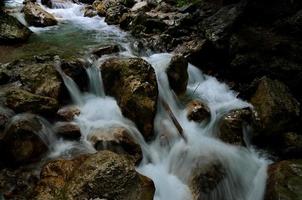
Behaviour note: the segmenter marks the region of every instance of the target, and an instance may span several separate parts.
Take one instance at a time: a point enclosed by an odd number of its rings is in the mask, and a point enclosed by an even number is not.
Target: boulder
[[[118,53],[120,50],[119,46],[115,44],[111,45],[105,45],[97,48],[92,51],[92,55],[93,54],[97,56],[100,57],[104,55],[109,54]]]
[[[102,129],[98,129],[89,134],[89,139],[95,148],[95,149],[99,151],[102,150],[110,150],[116,153],[119,153],[131,155],[135,160],[137,164],[142,158],[142,151],[140,146],[131,135],[128,131],[128,130],[122,127],[118,127],[116,128],[112,128],[104,130]]]
[[[225,45],[226,40],[225,42],[226,37],[230,36],[230,35],[235,24],[237,22],[241,15],[243,11],[241,4],[234,4],[226,6],[223,7],[217,12],[213,15],[204,20],[202,23],[201,29],[202,29],[204,33],[206,38],[210,41],[214,43],[216,47],[220,48],[221,46]]]
[[[80,115],[80,108],[74,105],[70,105],[72,106],[66,106],[58,110],[57,113],[58,117],[60,117],[60,119],[68,122],[73,121],[75,117],[76,116]]]
[[[204,121],[206,121],[210,120],[211,115],[210,110],[207,105],[202,102],[203,101],[197,100],[193,100],[187,104],[187,117],[190,121],[194,121],[200,123]]]
[[[289,132],[282,134],[282,136],[280,138],[280,145],[279,145],[275,148],[278,152],[279,156],[283,158],[284,159],[291,159],[296,158],[294,159],[300,158],[298,159],[302,158],[302,135],[294,132]]]
[[[24,7],[23,10],[25,18],[29,25],[40,27],[52,26],[57,24],[57,21],[53,15],[47,12],[38,4],[37,3],[27,2]]]
[[[93,6],[96,10],[99,16],[105,17],[109,8],[117,7],[122,6],[126,8],[126,9],[132,7],[135,3],[135,1],[133,0],[107,0],[99,1],[101,0],[96,0],[95,2],[94,0]],[[111,10],[110,12],[112,12]]]
[[[274,200],[278,199],[285,200],[299,200],[302,198],[302,194],[300,189],[302,186],[302,160],[283,160],[285,161],[278,162],[270,165],[268,169],[268,177],[266,189],[265,200]]]
[[[171,60],[166,72],[168,77],[170,88],[178,95],[184,94],[186,91],[188,80],[188,73],[187,71],[188,67],[188,63],[186,59],[183,56],[179,55],[174,55]]]
[[[251,126],[255,125],[253,123],[253,113],[251,109],[249,108],[242,108],[244,109],[239,109],[233,110],[223,116],[219,124],[219,129],[218,138],[225,142],[230,144],[239,145],[243,146],[246,145],[244,139],[244,128],[249,125]]]
[[[56,133],[56,134],[66,139],[79,139],[81,136],[81,132],[80,128],[76,123],[72,122],[58,122],[54,125],[54,129]]]
[[[23,112],[29,112],[41,114],[45,115],[49,115],[53,114],[57,111],[58,107],[58,103],[56,99],[51,98],[43,96],[33,94],[27,91],[21,89],[13,88],[7,91],[5,95],[6,97],[6,106],[18,113]]]
[[[41,173],[41,179],[35,193],[35,199],[56,199],[60,200],[67,199],[94,199],[98,198],[105,199],[117,199],[124,200],[128,199],[139,200],[149,200],[153,199],[155,190],[153,182],[148,178],[136,172],[133,162],[125,156],[114,153],[110,151],[101,151],[95,154],[79,157],[69,161],[64,160],[54,161],[44,166]]]
[[[260,132],[261,137],[276,137],[280,133],[295,130],[297,121],[300,115],[300,105],[296,99],[291,95],[288,88],[281,82],[277,80],[273,80],[265,77],[260,80],[255,93],[254,94],[251,99],[251,103],[253,104],[258,115],[259,121],[257,129],[257,132]]]
[[[128,10],[125,6],[121,5],[116,5],[118,6],[109,7],[106,11],[106,13],[105,22],[110,25],[115,24],[119,24],[121,17],[122,19],[123,14],[127,12]]]
[[[154,70],[151,65],[144,60],[139,58],[111,58],[104,62],[101,67],[102,74],[105,90],[107,94],[115,97],[119,106],[124,116],[132,120],[136,125],[146,139],[151,139],[153,132],[153,123],[156,112],[158,92],[156,77]]]
[[[1,44],[9,43],[7,44],[22,42],[26,41],[30,36],[32,33],[28,28],[21,23],[15,18],[5,13],[1,13],[0,16],[0,40]]]
[[[42,119],[36,115],[28,114],[20,114],[22,115],[17,115],[12,118],[8,124],[4,134],[3,140],[4,150],[6,153],[6,158],[14,164],[28,163],[39,160],[48,150],[48,142],[46,138],[45,134],[49,134],[45,130],[45,125]]]
[[[86,6],[84,12],[84,17],[93,17],[97,16],[97,11],[92,7],[94,6],[88,5],[90,6]]]

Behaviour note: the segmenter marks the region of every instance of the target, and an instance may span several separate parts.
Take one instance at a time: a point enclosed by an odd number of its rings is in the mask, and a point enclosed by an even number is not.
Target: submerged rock
[[[244,146],[245,144],[246,146],[244,139],[244,128],[247,128],[248,125],[253,127],[253,113],[251,109],[252,108],[242,108],[244,109],[239,109],[233,110],[222,117],[222,119],[219,125],[219,129],[218,138],[227,143]]]
[[[301,189],[302,185],[302,160],[286,160],[270,165],[268,171],[268,179],[266,189],[265,200],[274,200],[278,199],[291,200],[300,200],[302,197]]]
[[[119,105],[124,116],[135,122],[138,128],[146,139],[152,138],[153,130],[153,123],[156,111],[158,93],[156,77],[154,70],[151,65],[144,60],[139,58],[112,58],[104,62],[101,67],[103,81],[106,93],[116,98]]]
[[[198,100],[193,100],[187,104],[187,109],[188,113],[187,116],[190,121],[200,122],[198,123],[200,123],[204,121],[208,121],[210,118],[211,117],[210,110],[207,105],[205,105],[202,101]]]
[[[0,10],[0,40],[1,44],[6,43],[10,44],[13,43],[23,42],[27,40],[30,36],[32,33],[28,28],[21,23],[15,18],[5,13],[2,13]]]
[[[14,163],[14,164],[27,163],[39,160],[44,154],[48,150],[48,146],[46,137],[48,137],[43,134],[46,134],[44,125],[41,118],[35,115],[29,114],[24,114],[20,115],[17,115],[11,119],[5,131],[3,139],[4,150],[7,154],[6,155],[7,159]]]
[[[137,164],[142,158],[142,151],[140,145],[136,142],[127,129],[121,127],[119,128],[112,128],[108,130],[98,129],[89,134],[89,139],[97,151],[98,150],[110,150],[116,153],[128,154],[129,155],[133,156]]]
[[[215,196],[215,192],[219,184],[222,182],[226,175],[226,172],[222,164],[218,162],[210,162],[207,164],[205,164],[198,167],[194,169],[191,176],[189,180],[189,186],[192,192],[192,196],[194,200],[211,199],[224,199],[221,195]]]
[[[169,84],[172,90],[178,95],[184,94],[186,91],[188,80],[188,73],[187,71],[188,67],[188,63],[186,59],[183,56],[179,55],[174,55],[172,58],[170,63],[167,69],[167,77],[168,75]]]
[[[65,160],[53,161],[46,165],[44,167],[41,173],[41,179],[37,189],[36,187],[35,199],[49,199],[51,198],[60,200],[67,199],[92,199],[96,198],[113,199],[126,200],[130,199],[137,200],[149,200],[153,199],[155,189],[152,181],[148,178],[139,174],[135,170],[133,162],[125,156],[108,151],[101,151],[95,154],[79,157],[70,161]]]
[[[49,13],[42,9],[42,8],[39,4],[30,2],[27,2],[24,7],[23,10],[25,17],[26,20],[30,25],[40,27],[52,26],[57,24],[57,21],[53,15]]]

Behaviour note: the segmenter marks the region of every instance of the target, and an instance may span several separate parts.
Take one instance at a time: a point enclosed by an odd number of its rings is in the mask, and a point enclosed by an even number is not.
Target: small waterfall
[[[266,178],[267,161],[259,155],[249,144],[248,148],[238,147],[226,144],[216,138],[215,131],[222,116],[233,109],[251,107],[251,105],[237,98],[237,94],[229,89],[226,85],[218,82],[215,78],[205,75],[198,69],[192,65],[188,65],[189,81],[187,88],[187,95],[194,99],[199,99],[205,102],[210,107],[211,119],[207,124],[198,124],[187,119],[187,112],[182,103],[172,91],[169,86],[168,79],[165,71],[173,55],[165,53],[157,54],[144,58],[154,67],[158,81],[159,97],[158,109],[154,123],[155,140],[147,144],[133,122],[124,117],[115,99],[105,95],[101,73],[98,67],[99,63],[95,61],[87,70],[90,88],[89,93],[82,93],[74,81],[62,71],[59,57],[55,58],[55,67],[60,74],[71,96],[73,103],[80,107],[81,114],[73,121],[79,125],[82,136],[80,141],[66,141],[62,139],[48,139],[52,149],[49,155],[50,159],[61,156],[66,157],[83,153],[91,153],[95,151],[90,142],[91,132],[100,129],[106,130],[116,127],[124,127],[142,147],[144,159],[136,169],[141,173],[151,178],[154,182],[156,187],[155,200],[189,200],[193,198],[189,185],[192,172],[197,168],[206,166],[214,162],[221,163],[226,174],[223,180],[219,183],[217,188],[204,198],[208,200],[263,200]],[[125,35],[115,27],[106,25],[103,18],[98,17],[90,18],[83,17],[83,5],[64,3],[64,5],[56,4],[55,9],[44,8],[60,21],[69,22],[82,29],[107,33],[101,36],[96,34],[92,37],[108,38],[116,40],[124,46],[130,42],[125,40]],[[179,136],[177,128],[160,99],[164,99],[171,111],[182,128],[186,141]],[[130,51],[122,54],[126,56],[132,55]]]
[[[64,73],[61,67],[61,61],[59,57],[57,56],[55,56],[54,61],[54,65],[57,71],[58,71],[62,78],[64,82],[64,83],[68,90],[74,103],[78,104],[76,105],[81,105],[83,104],[82,95],[80,90],[75,82],[68,76]]]
[[[97,66],[97,61],[94,61],[91,67],[87,68],[87,73],[89,78],[89,82],[90,92],[95,94],[100,97],[104,97],[105,96],[103,84],[102,78],[100,70]]]

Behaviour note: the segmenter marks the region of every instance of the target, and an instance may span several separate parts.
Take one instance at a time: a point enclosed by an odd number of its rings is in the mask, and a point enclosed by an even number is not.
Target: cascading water
[[[155,139],[149,143],[146,143],[134,124],[123,116],[115,100],[111,97],[105,95],[98,61],[92,62],[94,63],[87,71],[90,83],[90,90],[87,94],[81,92],[73,80],[61,71],[59,59],[56,60],[56,66],[62,77],[73,99],[73,103],[80,107],[81,114],[73,121],[80,126],[82,136],[80,141],[70,142],[61,139],[54,142],[49,157],[53,158],[58,156],[88,152],[95,152],[90,142],[91,133],[95,130],[122,127],[126,128],[142,147],[144,159],[136,169],[141,173],[151,178],[155,182],[156,190],[154,200],[189,200],[193,198],[189,188],[189,184],[192,173],[195,169],[204,167],[214,162],[221,163],[226,174],[223,180],[219,183],[217,188],[205,197],[205,199],[214,200],[222,199],[227,200],[263,200],[266,178],[267,161],[259,156],[252,147],[244,148],[226,144],[217,139],[215,135],[219,119],[230,110],[252,106],[237,98],[235,93],[230,90],[226,85],[218,82],[215,78],[202,74],[199,69],[190,64],[188,68],[189,80],[186,94],[195,99],[200,99],[209,106],[211,113],[210,122],[198,124],[187,119],[187,112],[182,103],[174,94],[169,86],[168,79],[165,71],[171,59],[172,54],[155,54],[144,59],[151,63],[155,70],[158,82],[159,98],[165,100],[182,128],[186,141],[179,136],[178,131],[160,100],[154,124]],[[83,5],[70,4],[58,4],[58,8],[46,10],[56,16],[61,23],[58,26],[67,22],[88,30],[100,31],[104,33],[93,35],[100,40],[107,37],[117,42],[127,50],[120,55],[127,56],[133,56],[124,33],[104,23],[104,19],[98,17],[92,18],[84,18],[82,12]]]

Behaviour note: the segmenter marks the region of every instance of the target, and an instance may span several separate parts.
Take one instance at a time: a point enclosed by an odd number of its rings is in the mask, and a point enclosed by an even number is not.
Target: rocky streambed
[[[258,1],[241,0],[229,1],[200,0],[194,1],[167,1],[98,0],[94,1],[43,0],[39,1],[7,1],[0,8],[0,187],[1,199],[145,199],[168,200],[172,199],[249,200],[301,199],[302,176],[301,169],[302,136],[300,130],[300,107],[301,97],[299,88],[301,71],[300,46],[301,40],[301,2],[296,0]]]

